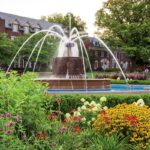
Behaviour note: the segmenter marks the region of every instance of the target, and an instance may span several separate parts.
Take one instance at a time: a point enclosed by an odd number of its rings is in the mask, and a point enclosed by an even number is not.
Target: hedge
[[[150,85],[150,80],[129,80],[128,83],[131,84],[145,85]],[[111,84],[126,84],[126,81],[124,80],[111,80]]]
[[[82,102],[80,101],[82,97],[83,98],[88,101],[93,101],[98,102],[100,98],[100,97],[105,96],[107,98],[107,102],[105,104],[106,106],[111,107],[112,107],[118,104],[125,103],[132,103],[138,100],[139,99],[143,99],[146,105],[150,106],[150,94],[126,94],[120,95],[122,94],[116,94],[110,95],[102,94],[98,95],[98,94],[93,95],[87,94],[88,95],[80,94],[65,94],[63,95],[47,95],[47,97],[43,102],[44,109],[45,107],[47,111],[52,107],[55,110],[59,110],[64,112],[65,113],[72,110],[78,108],[76,107],[81,106]],[[60,103],[57,102],[59,101]]]

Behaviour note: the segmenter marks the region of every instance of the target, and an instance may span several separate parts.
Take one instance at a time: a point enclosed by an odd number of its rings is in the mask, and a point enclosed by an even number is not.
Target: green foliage
[[[128,137],[122,138],[120,135],[116,134],[112,134],[111,136],[98,134],[97,135],[92,137],[92,143],[93,149],[98,150],[132,150],[133,148],[133,146],[132,145],[128,143]]]
[[[72,28],[75,27],[80,31],[85,31],[86,27],[86,25],[84,21],[83,22],[79,16],[75,16],[71,13],[67,13],[67,14],[63,16],[62,14],[55,13],[55,14],[48,16],[42,16],[42,19],[50,22],[58,23],[63,25],[69,30],[70,30],[69,27],[70,29],[69,24],[69,16],[71,16],[71,26]]]
[[[42,107],[42,102],[45,98],[44,93],[47,89],[46,87],[39,83],[35,81],[34,82],[35,75],[34,75],[30,73],[19,76],[15,73],[13,72],[6,75],[5,74],[1,72],[0,75],[0,113],[3,113],[8,112],[13,115],[19,115],[22,119],[22,123],[18,125],[18,128],[23,128],[23,131],[17,131],[20,132],[25,132],[27,136],[31,134],[31,130],[32,131],[36,132],[41,129],[46,128],[46,123],[44,123],[46,118],[44,109]]]
[[[0,33],[0,66],[3,65],[7,65],[10,63],[10,59],[15,53],[15,49],[16,51],[17,47],[13,42],[13,41],[9,39],[5,33]]]
[[[150,80],[128,80],[128,83],[131,84],[144,85],[150,85]],[[111,83],[114,84],[126,84],[126,81],[124,80],[111,80]]]
[[[150,5],[149,1],[137,0],[107,0],[109,1],[105,2],[103,8],[97,11],[95,24],[100,28],[104,28],[105,30],[103,34],[102,35],[104,39],[105,40],[109,43],[111,47],[122,49],[127,52],[130,57],[138,64],[149,63],[150,49],[150,15],[149,17],[150,11]]]
[[[51,63],[55,53],[56,53],[57,47],[57,45],[58,39],[53,39],[55,38],[51,36],[47,36],[47,37],[44,42],[39,56],[38,61],[37,63],[44,64],[46,64],[48,69],[49,64]],[[17,62],[19,58],[21,58],[27,61],[32,51],[36,45],[38,46],[36,48],[30,60],[31,62],[35,62],[36,59],[39,51],[40,49],[40,45],[42,44],[42,40],[38,45],[37,44],[40,39],[41,40],[46,34],[44,33],[39,33],[39,34],[31,38],[25,45],[20,52],[17,58],[16,59]],[[26,34],[18,37],[14,40],[14,44],[19,47],[21,47],[24,42],[32,35],[30,34]]]
[[[58,110],[59,107],[60,109],[60,111],[64,113],[70,112],[71,110],[78,109],[76,108],[82,105],[81,99],[84,98],[85,100],[90,102],[94,100],[95,102],[99,102],[100,98],[103,96],[104,96],[108,99],[107,100],[105,103],[106,106],[111,107],[112,107],[118,104],[123,103],[132,103],[136,101],[141,98],[143,99],[146,105],[150,106],[150,94],[146,93],[148,94],[108,94],[88,94],[89,95],[81,94],[66,94],[55,96],[50,96],[50,101],[47,97],[47,99],[43,101],[44,106],[43,107],[48,110],[51,108],[54,110]],[[61,103],[59,105],[56,100],[57,99],[59,99]]]

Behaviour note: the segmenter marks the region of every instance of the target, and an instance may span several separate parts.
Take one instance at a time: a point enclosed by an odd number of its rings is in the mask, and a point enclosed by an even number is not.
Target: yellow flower
[[[145,148],[146,147],[146,143],[150,143],[150,109],[148,106],[144,105],[143,104],[142,100],[138,100],[138,105],[132,104],[119,104],[116,106],[112,108],[105,110],[106,113],[101,113],[103,114],[98,115],[97,119],[94,121],[93,126],[97,132],[104,132],[110,134],[114,133],[116,130],[116,128],[118,133],[118,130],[121,134],[125,136],[128,135],[130,136],[130,142],[138,144],[141,148]]]

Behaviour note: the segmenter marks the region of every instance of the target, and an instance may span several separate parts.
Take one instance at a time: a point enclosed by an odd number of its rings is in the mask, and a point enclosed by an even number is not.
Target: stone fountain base
[[[109,89],[111,88],[110,84],[110,80],[108,79],[91,79],[87,80],[81,79],[56,79],[42,78],[44,79],[40,78],[42,79],[36,79],[39,81],[44,83],[48,83],[49,89],[62,89],[60,90],[64,89],[64,90],[68,89],[72,90],[73,89],[89,89],[94,90],[103,89],[101,90],[105,89]]]
[[[66,76],[68,74],[70,76],[74,76],[72,75],[78,76],[84,74],[84,71],[82,58],[78,57],[56,57],[55,59],[54,57],[52,69],[53,75],[57,77],[62,76]]]

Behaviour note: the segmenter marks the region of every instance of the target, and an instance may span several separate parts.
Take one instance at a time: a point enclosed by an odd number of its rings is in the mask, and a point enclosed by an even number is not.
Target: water
[[[130,85],[130,90],[129,87],[127,84],[112,84],[110,89],[99,89],[93,90],[87,89],[89,90],[83,89],[66,89],[68,90],[64,89],[66,90],[62,89],[51,89],[47,91],[50,93],[131,93],[129,92],[133,93],[132,92],[136,93],[141,92],[148,92],[149,94],[150,90],[150,85]]]

